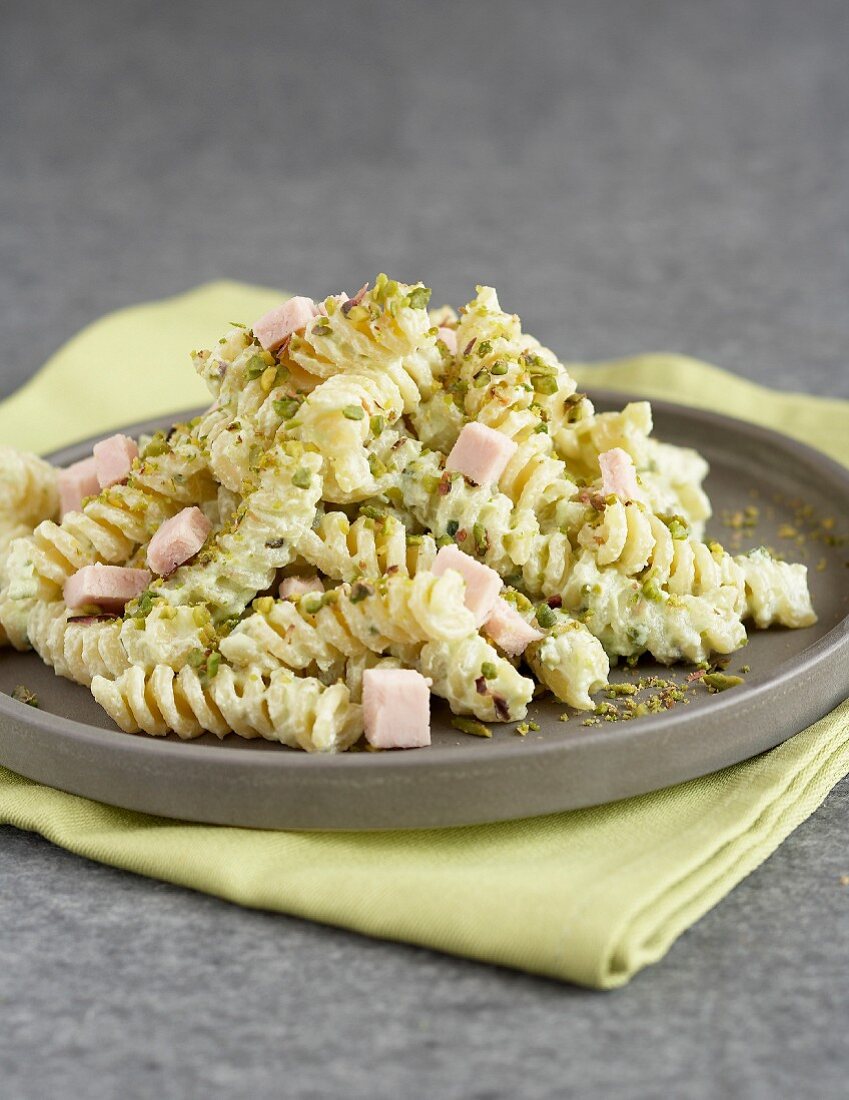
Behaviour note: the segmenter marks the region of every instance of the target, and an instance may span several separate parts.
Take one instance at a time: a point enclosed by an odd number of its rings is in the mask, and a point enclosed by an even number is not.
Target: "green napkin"
[[[797,825],[811,814],[849,768],[849,702],[772,752],[698,780],[615,804],[536,819],[456,829],[375,834],[292,833],[193,825],[124,811],[41,786],[0,768],[0,821],[30,830],[88,858],[204,891],[248,906],[270,909],[601,988],[621,986],[642,967],[662,957],[677,937],[770,854]],[[0,406],[0,439],[42,451],[99,430],[205,402],[206,396],[187,364],[187,350],[214,341],[226,320],[250,322],[282,296],[277,291],[219,282],[174,299],[113,314],[87,329],[57,353],[28,386]],[[667,355],[651,355],[617,363],[576,368],[581,383],[614,387],[709,406],[788,431],[849,463],[849,403],[775,393],[693,360]]]

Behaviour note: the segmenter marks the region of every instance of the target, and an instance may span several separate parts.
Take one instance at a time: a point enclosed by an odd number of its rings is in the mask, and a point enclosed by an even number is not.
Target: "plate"
[[[0,763],[20,774],[64,790],[129,809],[193,821],[261,828],[364,830],[451,826],[534,816],[617,800],[712,772],[776,746],[838,706],[849,691],[849,545],[839,536],[849,517],[849,471],[814,450],[768,430],[715,414],[659,401],[652,403],[657,437],[701,450],[712,466],[706,485],[716,512],[708,532],[733,551],[764,543],[807,563],[818,624],[805,630],[752,631],[749,645],[730,659],[729,673],[750,666],[743,685],[715,695],[686,678],[691,669],[670,670],[642,660],[634,671],[615,669],[611,679],[618,684],[658,676],[682,686],[686,701],[630,721],[608,722],[572,712],[568,722],[559,721],[566,708],[550,697],[534,702],[530,715],[541,727],[521,738],[511,726],[495,730],[492,739],[473,738],[451,728],[443,704],[434,708],[432,747],[413,751],[312,756],[261,741],[206,736],[191,742],[120,733],[84,688],[56,677],[35,655],[0,651],[0,692],[9,693],[20,682],[38,693],[39,710],[0,694]],[[63,465],[90,454],[92,440],[50,456]],[[592,394],[598,409],[621,408],[629,394]],[[131,434],[163,427],[164,419],[123,429]],[[656,686],[647,693],[660,701],[663,691]]]

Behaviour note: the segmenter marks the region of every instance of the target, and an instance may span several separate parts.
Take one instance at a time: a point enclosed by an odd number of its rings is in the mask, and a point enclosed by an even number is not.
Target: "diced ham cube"
[[[160,526],[151,539],[147,549],[147,564],[153,572],[161,576],[167,576],[197,553],[202,547],[212,528],[210,520],[197,506],[191,506],[183,509]]]
[[[293,575],[283,579],[279,586],[279,595],[281,599],[291,599],[295,600],[309,593],[324,593],[324,586],[317,575]]]
[[[73,609],[88,606],[96,606],[107,612],[123,612],[125,605],[141,593],[151,581],[151,575],[148,570],[97,564],[84,567],[76,572],[65,582],[63,593],[66,606]]]
[[[464,426],[446,460],[445,466],[446,470],[460,472],[479,485],[496,484],[517,449],[517,444],[502,433],[477,422],[472,422]]]
[[[253,326],[253,332],[263,348],[268,351],[276,351],[291,334],[304,328],[307,323],[320,314],[312,298],[297,296],[289,299],[260,318]]]
[[[134,440],[122,434],[116,434],[96,444],[93,449],[96,473],[100,488],[106,488],[124,481],[129,475],[133,461],[138,455],[138,448]]]
[[[80,510],[84,498],[98,494],[100,490],[100,485],[97,477],[95,459],[91,456],[59,471],[58,478],[58,485],[60,501],[60,514],[63,518],[68,512]]]
[[[435,558],[432,567],[433,574],[437,576],[442,575],[446,570],[453,569],[460,573],[465,581],[465,604],[474,614],[477,626],[481,625],[491,613],[503,584],[502,579],[496,571],[477,561],[454,546],[445,546],[440,549]]]
[[[362,700],[365,735],[371,745],[382,749],[423,747],[431,744],[430,719],[430,681],[414,669],[365,669],[362,679]]]
[[[638,485],[635,467],[631,457],[623,448],[614,448],[598,455],[602,478],[602,493],[606,496],[614,493],[621,501],[645,500],[644,495]]]
[[[531,642],[543,639],[544,634],[530,625],[513,606],[500,597],[484,624],[484,630],[508,656],[520,656]]]
[[[451,355],[456,355],[457,351],[457,339],[456,330],[443,326],[438,328],[438,337],[446,346]]]

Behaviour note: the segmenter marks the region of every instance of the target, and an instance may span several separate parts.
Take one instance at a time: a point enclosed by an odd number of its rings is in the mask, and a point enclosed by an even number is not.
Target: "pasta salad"
[[[205,732],[259,737],[311,752],[340,752],[365,739],[370,748],[411,748],[430,744],[430,693],[446,699],[459,727],[475,734],[483,723],[522,722],[532,697],[546,691],[578,710],[591,710],[613,663],[649,654],[661,663],[702,662],[745,645],[747,625],[803,627],[815,622],[804,566],[778,560],[762,549],[735,556],[703,535],[711,506],[702,486],[708,466],[697,452],[655,440],[647,401],[599,414],[559,360],[502,310],[495,290],[482,286],[463,309],[429,309],[430,290],[380,276],[352,297],[290,298],[250,326],[232,324],[214,347],[192,353],[193,366],[211,391],[212,403],[202,415],[137,441],[119,434],[97,443],[91,456],[65,469],[0,446],[0,643],[37,652],[58,674],[84,685],[123,731],[193,738]]]

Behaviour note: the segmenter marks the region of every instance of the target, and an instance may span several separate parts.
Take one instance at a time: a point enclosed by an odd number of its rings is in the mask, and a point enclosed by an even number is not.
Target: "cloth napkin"
[[[85,857],[220,896],[241,905],[269,909],[599,988],[622,986],[641,968],[661,958],[678,936],[764,860],[798,824],[810,815],[849,769],[849,700],[824,719],[769,753],[694,781],[607,806],[494,825],[410,832],[346,834],[263,831],[191,824],[129,812],[48,788],[0,768],[0,821],[33,832]],[[95,432],[206,402],[207,395],[186,361],[191,347],[210,346],[228,320],[250,322],[281,298],[280,292],[222,281],[175,298],[114,313],[85,330],[59,351],[30,383],[0,406],[0,439],[28,449],[47,450]],[[773,392],[704,364],[672,355],[649,355],[613,363],[574,368],[582,385],[617,388],[720,409],[789,432],[849,464],[849,403]]]

